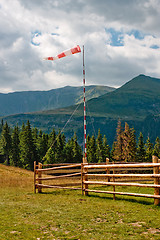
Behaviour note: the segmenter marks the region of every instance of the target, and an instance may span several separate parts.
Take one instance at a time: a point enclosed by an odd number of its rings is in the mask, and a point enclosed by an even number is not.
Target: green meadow
[[[44,239],[70,239],[75,240],[82,239],[86,240],[91,239],[121,239],[125,240],[132,239],[160,239],[160,206],[154,206],[154,199],[149,199],[141,198],[116,196],[116,200],[113,200],[113,195],[97,194],[89,194],[89,196],[82,196],[81,191],[65,190],[53,190],[44,189],[42,194],[33,194],[33,172],[22,169],[12,167],[8,167],[0,164],[0,240],[21,239],[35,239],[39,240]],[[129,191],[129,188],[125,187],[124,191]],[[118,191],[123,189],[118,187]],[[145,190],[145,192],[150,190]]]

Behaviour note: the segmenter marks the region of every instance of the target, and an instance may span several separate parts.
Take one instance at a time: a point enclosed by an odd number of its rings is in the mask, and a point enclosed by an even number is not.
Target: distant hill
[[[132,128],[134,127],[138,136],[140,131],[142,131],[145,138],[149,135],[153,142],[158,135],[160,138],[160,79],[143,75],[139,75],[128,82],[121,87],[111,92],[90,100],[86,103],[87,115],[87,133],[93,134],[97,133],[100,127],[102,134],[106,134],[109,143],[112,144],[116,133],[116,128],[118,119],[121,119],[123,126],[126,120]],[[40,112],[10,116],[5,118],[9,123],[14,125],[18,122],[20,126],[24,120],[25,123],[29,119],[32,125],[37,127],[47,132],[51,131],[53,127],[58,131],[58,129],[63,127],[75,109],[75,105],[70,107]],[[81,142],[83,140],[83,104],[81,104],[71,121],[64,130],[66,136],[71,137],[75,130]]]
[[[83,101],[83,88],[81,87],[76,87],[66,86],[66,87],[55,89],[48,91],[30,91],[16,92],[5,94],[0,93],[0,116],[4,116],[9,115],[21,113],[40,111],[48,110],[53,109],[65,107],[72,105],[74,105],[82,101]],[[86,100],[99,96],[112,91],[115,90],[114,88],[105,86],[97,86],[93,85],[95,86],[87,86],[86,89]]]

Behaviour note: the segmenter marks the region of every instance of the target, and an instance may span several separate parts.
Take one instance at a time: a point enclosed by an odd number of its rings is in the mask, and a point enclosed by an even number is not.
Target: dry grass
[[[9,167],[2,164],[0,164],[0,186],[1,188],[10,187],[25,188],[29,187],[30,188],[33,184],[33,172],[29,171],[27,171],[24,169],[14,167],[10,166]]]

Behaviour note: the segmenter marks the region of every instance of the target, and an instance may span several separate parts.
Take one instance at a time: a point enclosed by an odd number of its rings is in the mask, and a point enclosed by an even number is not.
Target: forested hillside
[[[50,134],[43,133],[42,131],[31,127],[28,120],[27,123],[22,125],[21,130],[17,125],[13,129],[9,127],[7,122],[1,124],[0,126],[2,130],[0,137],[0,162],[9,165],[16,166],[28,169],[33,170],[34,161],[45,163],[47,164],[58,163],[82,162],[83,152],[83,146],[80,146],[75,133],[71,138],[67,140],[64,134],[60,131],[56,133],[54,128]],[[107,157],[112,161],[139,162],[150,162],[153,154],[160,157],[160,141],[158,137],[153,145],[148,137],[146,143],[144,140],[143,135],[140,131],[138,140],[136,142],[135,132],[134,128],[130,128],[126,122],[124,129],[119,120],[116,130],[116,139],[111,147],[108,143],[107,136],[102,136],[102,135],[99,129],[97,137],[88,135],[87,138],[87,158],[88,162],[105,162]]]
[[[47,110],[58,108],[66,107],[72,105],[74,105],[83,101],[83,88],[81,87],[74,87],[69,86],[61,88],[55,89],[48,91],[30,91],[16,92],[5,94],[0,93],[0,116],[10,115],[13,114],[31,112]],[[104,86],[87,86],[86,89],[86,100],[88,100],[95,97],[99,97],[99,96],[112,91],[116,89],[110,87]]]

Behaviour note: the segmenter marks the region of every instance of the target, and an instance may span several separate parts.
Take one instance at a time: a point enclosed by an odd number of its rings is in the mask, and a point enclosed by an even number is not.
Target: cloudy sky
[[[160,20],[160,0],[0,0],[0,92],[5,93],[14,91],[35,90],[47,90],[68,85],[77,86],[82,85],[82,54],[80,53],[55,61],[44,61],[42,57],[54,56],[59,53],[76,45],[85,46],[86,81],[88,85],[93,84],[98,84],[112,86],[120,86],[127,81],[140,74],[150,75],[154,77],[160,77],[160,30],[159,26]]]

